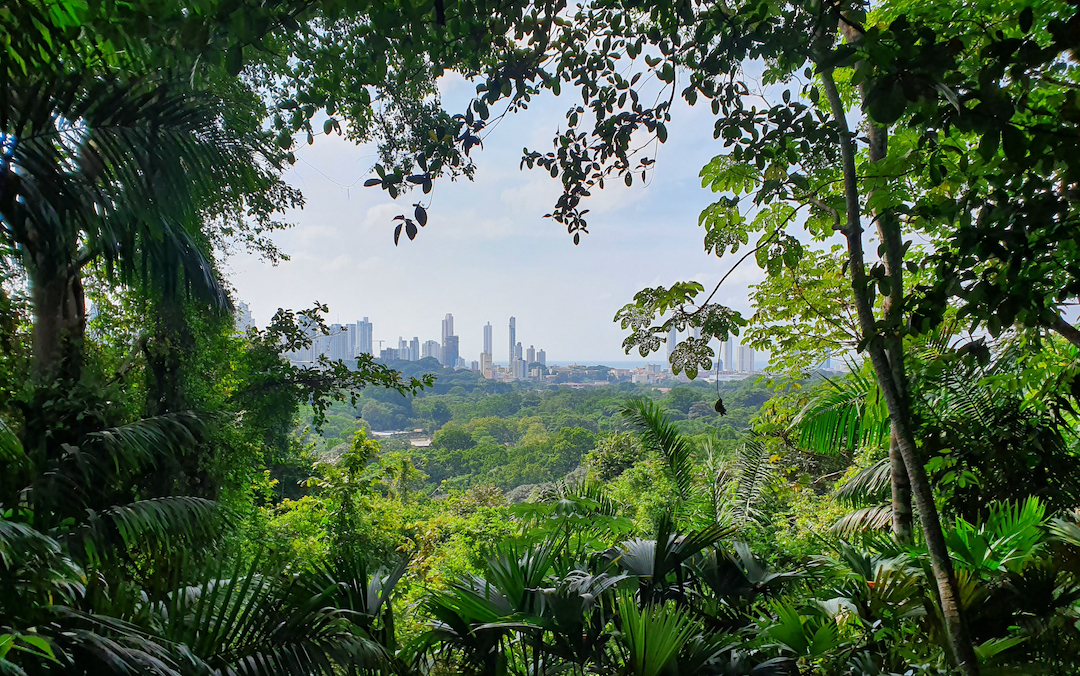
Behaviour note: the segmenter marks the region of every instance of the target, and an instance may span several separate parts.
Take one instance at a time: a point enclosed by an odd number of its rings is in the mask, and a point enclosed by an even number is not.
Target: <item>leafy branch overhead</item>
[[[676,354],[672,358],[673,373],[679,373],[685,370],[688,376],[695,377],[699,369],[711,370],[714,351],[708,344],[712,339],[727,340],[730,335],[737,335],[739,327],[746,324],[739,313],[721,305],[708,302],[695,306],[695,298],[705,289],[697,282],[687,282],[674,284],[670,289],[662,286],[639,291],[632,302],[616,312],[615,319],[623,329],[632,331],[622,344],[627,354],[636,348],[642,357],[659,350],[671,331],[684,332],[690,329],[699,329],[700,339],[690,338],[678,346]],[[666,315],[667,320],[654,324]]]

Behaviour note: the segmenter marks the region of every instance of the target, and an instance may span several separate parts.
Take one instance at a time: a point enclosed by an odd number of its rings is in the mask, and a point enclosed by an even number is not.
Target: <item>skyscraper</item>
[[[356,323],[356,354],[373,354],[373,326],[367,316],[362,320]]]
[[[517,342],[514,348],[514,358],[517,360],[523,360],[523,355],[522,342]]]
[[[509,340],[508,363],[512,363],[514,361],[516,340],[516,317],[510,317],[509,322]]]
[[[754,350],[750,347],[746,345],[740,345],[738,353],[738,371],[746,373],[751,372],[755,369],[755,357]]]
[[[440,361],[445,366],[453,368],[457,365],[458,353],[457,338],[454,334],[454,320],[452,314],[447,313],[442,323],[442,353]]]
[[[454,315],[447,312],[444,320],[443,321],[443,344],[446,344],[446,340],[447,336],[454,336]]]
[[[492,330],[493,330],[489,321],[484,327],[483,332],[483,351],[490,355],[493,354],[492,347],[493,349]]]
[[[234,304],[235,311],[234,316],[234,321],[237,332],[244,333],[250,328],[254,326],[253,318],[248,304],[241,300],[237,300]]]
[[[441,346],[437,341],[429,340],[422,343],[421,354],[421,358],[434,358],[441,361]]]
[[[327,348],[328,357],[333,360],[339,360],[352,359],[354,354],[354,347],[351,343],[351,335],[341,324],[331,324],[329,334]]]
[[[676,330],[673,326],[668,332],[667,341],[667,351],[669,359],[676,346],[677,342],[677,334]]]
[[[723,342],[723,350],[724,354],[723,361],[724,371],[735,372],[735,365],[733,361],[733,341],[730,339]]]
[[[418,337],[414,336],[410,342],[409,349],[410,350],[409,359],[411,361],[416,361],[420,359],[420,343]]]
[[[546,367],[546,355],[545,350],[541,349],[537,351],[536,357],[536,361]]]
[[[530,345],[530,346],[526,352],[526,356],[525,361],[527,365],[530,365],[536,361],[536,352],[534,346]]]
[[[453,368],[457,366],[459,361],[459,348],[458,337],[454,335],[447,335],[443,347],[443,365]]]

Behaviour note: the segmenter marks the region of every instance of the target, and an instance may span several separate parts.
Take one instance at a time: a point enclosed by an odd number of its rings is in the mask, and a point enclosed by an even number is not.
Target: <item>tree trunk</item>
[[[887,338],[880,334],[869,295],[862,240],[861,209],[858,178],[856,174],[854,139],[846,120],[846,110],[835,85],[831,68],[823,68],[821,74],[823,85],[839,132],[846,208],[843,231],[847,240],[849,272],[863,338],[889,411],[891,427],[908,473],[927,544],[943,617],[953,655],[960,670],[965,676],[979,676],[978,660],[961,611],[959,592],[930,484],[916,446],[907,407],[901,395],[900,386],[906,391],[906,379],[898,383],[896,378],[903,375],[902,364],[891,364],[886,352]]]
[[[882,260],[889,282],[889,293],[883,298],[883,312],[885,323],[883,334],[885,348],[893,378],[905,416],[909,415],[909,404],[903,345],[904,303],[903,254],[904,250],[901,228],[895,212],[890,209],[872,211],[882,247]],[[910,484],[907,470],[897,446],[895,435],[890,435],[890,452],[892,492],[893,531],[899,541],[910,543],[912,530],[912,514]],[[868,119],[868,158],[872,164],[884,160],[888,153],[888,128]],[[863,11],[849,11],[844,13],[846,20],[840,24],[847,43],[857,43],[863,39],[860,27],[866,18]],[[859,85],[859,94],[865,106],[870,85],[870,80],[865,77]],[[871,203],[878,187],[871,185],[867,194],[867,201]]]
[[[911,489],[908,472],[894,434],[890,434],[890,448],[889,453],[891,473],[892,532],[898,541],[904,544],[910,544],[913,540],[913,514],[911,502]]]
[[[66,265],[46,273],[38,269],[30,271],[31,298],[33,305],[33,319],[32,336],[33,354],[32,365],[35,376],[42,381],[58,377],[77,382],[81,373],[83,344],[86,322],[85,297],[80,273]]]

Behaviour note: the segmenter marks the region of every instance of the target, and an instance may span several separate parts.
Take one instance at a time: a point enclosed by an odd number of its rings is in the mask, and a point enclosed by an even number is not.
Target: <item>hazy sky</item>
[[[561,225],[543,217],[553,206],[561,185],[541,170],[518,170],[523,145],[546,153],[573,97],[566,93],[560,98],[549,96],[527,110],[502,120],[478,153],[475,182],[436,182],[428,224],[414,241],[393,246],[393,216],[410,210],[420,191],[394,201],[381,189],[361,187],[376,159],[371,149],[334,137],[317,137],[314,145],[301,147],[286,180],[304,192],[307,207],[288,215],[295,227],[274,237],[276,242],[292,259],[275,267],[248,255],[235,256],[226,264],[238,296],[250,305],[256,324],[263,325],[279,306],[300,309],[319,301],[330,305],[329,322],[353,322],[366,315],[374,323],[374,337],[396,345],[398,337],[439,340],[442,316],[453,313],[463,359],[479,359],[485,322],[494,325],[494,360],[506,361],[508,318],[516,315],[518,341],[546,350],[549,362],[629,360],[620,347],[625,334],[611,319],[643,287],[692,279],[711,287],[733,262],[705,254],[696,216],[714,197],[699,185],[698,171],[722,146],[711,137],[713,119],[706,106],[676,108],[667,143],[660,148],[656,170],[648,186],[627,188],[617,181],[588,200],[590,232],[577,247]],[[751,259],[725,283],[716,300],[746,312],[747,285],[762,277]],[[458,79],[443,83],[443,100],[449,110],[463,109],[474,86]]]

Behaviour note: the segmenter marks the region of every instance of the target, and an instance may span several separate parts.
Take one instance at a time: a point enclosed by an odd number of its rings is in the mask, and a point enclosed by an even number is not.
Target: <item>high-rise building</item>
[[[733,361],[733,341],[730,339],[723,342],[723,353],[724,355],[723,360],[724,370],[731,372],[735,371],[735,365]]]
[[[409,345],[409,361],[416,361],[420,359],[420,343],[418,337],[414,336]]]
[[[516,334],[516,317],[510,317],[509,322],[509,340],[508,363],[513,363],[515,356]]]
[[[546,367],[546,355],[545,350],[541,349],[537,351],[536,358],[536,362],[540,363]]]
[[[339,360],[352,359],[355,353],[353,344],[351,342],[351,334],[340,324],[332,324],[328,335],[327,354],[331,360]]]
[[[750,347],[746,345],[740,345],[738,353],[738,371],[745,373],[751,372],[755,370],[755,357],[754,350]]]
[[[441,361],[441,347],[438,341],[428,340],[423,343],[421,347],[421,358],[434,358]]]
[[[526,352],[526,356],[525,360],[528,365],[530,365],[536,361],[536,352],[534,346],[530,345],[530,346]]]
[[[492,338],[493,334],[493,330],[489,321],[483,328],[483,351],[489,354],[493,354],[493,340]]]
[[[523,360],[523,354],[522,343],[518,342],[515,346],[514,351],[514,358],[518,360]]]
[[[362,320],[356,323],[356,354],[373,354],[373,326],[368,317],[364,317]]]
[[[442,323],[442,352],[440,361],[445,366],[452,368],[457,367],[457,361],[459,357],[457,344],[457,337],[454,333],[454,320],[452,314],[447,313]]]
[[[458,336],[452,335],[447,335],[444,340],[443,351],[443,356],[442,365],[454,368],[458,366],[459,358],[459,349]]]
[[[492,354],[488,352],[482,352],[480,356],[480,371],[484,376],[486,378],[493,378]]]
[[[352,359],[356,357],[357,351],[357,328],[356,324],[348,324],[343,325],[343,329],[348,335],[347,341],[349,348],[347,359]]]
[[[452,314],[447,313],[442,323],[442,334],[441,336],[443,344],[445,344],[447,337],[454,335],[454,322]]]
[[[234,317],[235,327],[238,333],[246,333],[248,329],[254,326],[252,315],[248,304],[241,300],[237,300],[234,305],[235,310]]]
[[[677,334],[676,330],[673,326],[668,332],[667,341],[667,351],[669,359],[675,348],[677,343]]]

